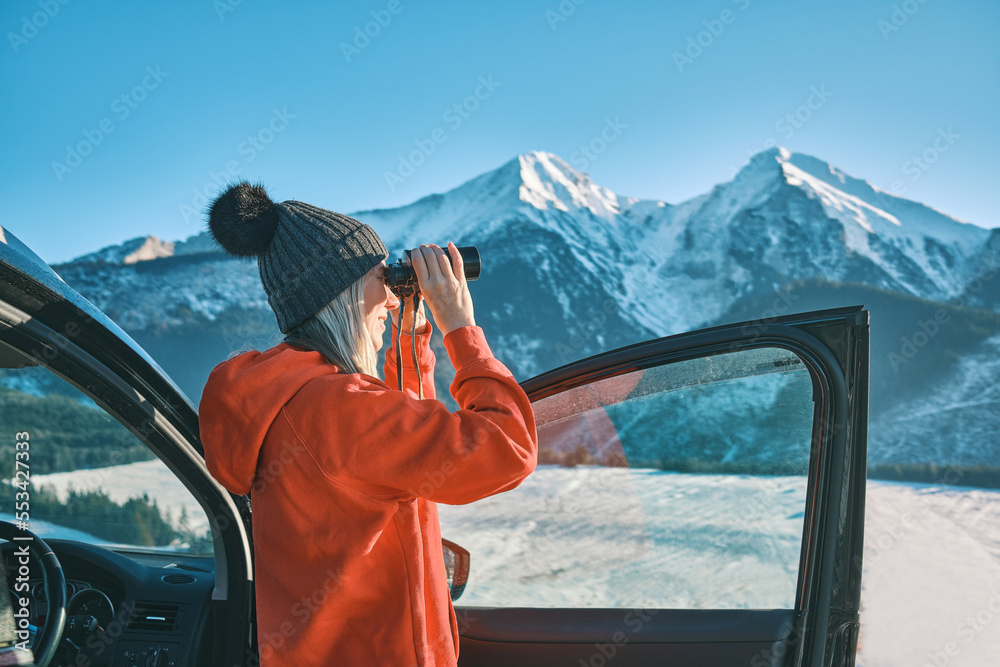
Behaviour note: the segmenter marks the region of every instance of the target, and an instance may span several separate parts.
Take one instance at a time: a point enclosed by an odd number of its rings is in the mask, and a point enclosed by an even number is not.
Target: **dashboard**
[[[211,596],[215,581],[213,558],[166,552],[113,550],[80,542],[48,538],[47,542],[59,560],[66,578],[67,624],[51,667],[86,665],[93,667],[176,667],[211,664]],[[48,612],[40,565],[32,559],[27,589],[15,594],[13,574],[17,571],[13,542],[0,544],[0,551],[7,574],[12,601],[25,596],[29,601],[30,624],[41,630]]]

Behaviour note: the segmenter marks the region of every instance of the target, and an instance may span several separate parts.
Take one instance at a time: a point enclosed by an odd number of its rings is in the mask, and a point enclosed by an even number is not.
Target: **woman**
[[[404,308],[404,322],[397,322],[399,301],[382,282],[387,251],[371,227],[343,215],[295,201],[273,203],[261,186],[240,182],[219,195],[209,211],[209,229],[220,246],[232,256],[257,257],[262,283],[285,340],[266,351],[248,351],[216,366],[206,384],[200,406],[200,428],[208,469],[232,494],[251,494],[259,654],[264,667],[323,665],[455,665],[458,652],[457,624],[446,581],[436,503],[464,504],[516,487],[536,467],[537,439],[531,404],[507,368],[493,356],[475,319],[460,255],[450,243],[452,261],[438,246],[422,246],[410,253],[417,280],[457,373],[450,389],[461,409],[452,414],[434,397],[434,355],[429,347],[432,328],[422,309]],[[420,400],[411,354],[403,354],[404,391],[398,391],[395,349],[386,351],[383,383],[374,365],[388,314],[402,331],[401,346],[408,352],[413,320],[425,400]]]

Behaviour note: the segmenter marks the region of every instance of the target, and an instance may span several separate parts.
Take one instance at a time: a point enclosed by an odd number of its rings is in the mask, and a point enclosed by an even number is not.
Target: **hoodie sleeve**
[[[415,398],[419,397],[416,371],[413,361],[413,353],[411,341],[415,340],[418,359],[425,399],[436,399],[434,376],[436,357],[429,345],[433,328],[429,319],[426,322],[425,331],[412,337],[405,329],[401,334],[400,340],[403,374],[403,390],[409,395]],[[396,389],[398,385],[398,373],[395,348],[395,336],[396,330],[394,325],[391,334],[391,343],[385,354],[384,372],[385,384],[390,388]]]
[[[450,332],[443,341],[457,372],[450,391],[461,408],[452,414],[440,400],[419,400],[365,375],[319,377],[309,382],[283,410],[290,424],[328,478],[365,494],[386,499],[421,497],[448,504],[465,504],[518,486],[535,468],[537,460],[537,437],[532,407],[526,395],[507,368],[494,357],[479,326],[466,326]]]

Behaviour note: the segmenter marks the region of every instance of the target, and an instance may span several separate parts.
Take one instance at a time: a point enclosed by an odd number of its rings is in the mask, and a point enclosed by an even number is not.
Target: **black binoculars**
[[[415,271],[410,263],[410,250],[405,250],[406,260],[400,259],[396,262],[387,265],[385,283],[397,297],[411,296],[419,292],[419,286]],[[481,271],[481,258],[478,249],[474,246],[456,247],[463,261],[464,273],[467,281],[473,281],[479,278]],[[444,252],[450,256],[450,252],[446,247]]]

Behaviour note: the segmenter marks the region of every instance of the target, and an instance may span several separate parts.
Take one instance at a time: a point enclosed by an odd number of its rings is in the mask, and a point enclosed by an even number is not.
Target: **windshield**
[[[78,389],[41,366],[16,369],[0,369],[0,461],[6,491],[0,494],[0,520],[18,523],[27,518],[26,528],[42,537],[69,539],[102,546],[208,555],[213,551],[207,515],[188,490],[164,463],[155,457],[141,440]]]

